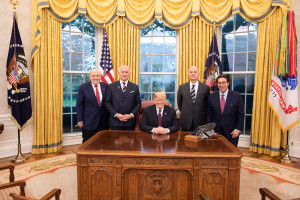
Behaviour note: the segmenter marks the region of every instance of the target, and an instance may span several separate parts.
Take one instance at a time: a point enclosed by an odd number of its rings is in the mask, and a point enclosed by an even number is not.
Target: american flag
[[[214,81],[215,81],[213,77],[214,76],[209,76],[206,80],[206,84],[211,87],[215,86],[214,85]]]
[[[109,84],[113,82],[114,82],[114,73],[111,59],[110,55],[110,51],[107,38],[107,34],[105,28],[103,28],[103,38],[102,51],[100,64],[101,80],[101,81]]]
[[[19,81],[17,77],[13,75],[13,73],[12,71],[9,75],[9,80],[10,84],[15,84],[19,82],[17,81]]]

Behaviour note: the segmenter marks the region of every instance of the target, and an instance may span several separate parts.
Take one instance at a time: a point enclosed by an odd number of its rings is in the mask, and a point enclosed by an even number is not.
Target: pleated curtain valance
[[[203,21],[209,24],[215,23],[221,25],[231,18],[232,15],[238,13],[244,17],[247,21],[254,22],[259,22],[263,21],[274,12],[276,6],[284,7],[289,0],[32,0],[32,12],[33,16],[32,29],[32,52],[31,56],[34,57],[36,51],[39,47],[39,39],[42,27],[39,26],[42,18],[42,9],[48,9],[52,15],[60,22],[69,22],[76,18],[80,13],[85,15],[88,20],[94,25],[98,26],[111,25],[119,16],[125,18],[126,22],[138,28],[143,28],[151,24],[155,19],[159,18],[168,26],[175,29],[183,28],[191,22],[193,18],[197,16],[203,19]]]
[[[48,8],[53,15],[59,20],[65,22],[73,20],[80,13],[84,14],[90,22],[97,26],[109,25],[115,20],[117,16],[124,16],[130,24],[140,28],[145,27],[152,23],[156,18],[160,18],[169,26],[173,28],[181,28],[189,23],[192,18],[199,15],[208,23],[213,23],[215,20],[218,25],[224,23],[234,14],[239,13],[247,20],[251,22],[258,22],[263,20],[270,15],[276,6],[282,6],[286,5],[286,0],[38,0],[37,9]]]

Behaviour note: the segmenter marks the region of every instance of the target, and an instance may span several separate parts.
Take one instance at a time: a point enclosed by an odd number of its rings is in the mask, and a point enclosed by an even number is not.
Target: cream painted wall
[[[0,20],[1,24],[0,33],[0,83],[0,123],[4,123],[5,127],[4,132],[0,136],[0,158],[15,155],[17,154],[17,129],[10,117],[10,111],[7,106],[7,93],[6,70],[6,62],[12,26],[13,14],[12,6],[8,4],[9,0],[0,0]],[[30,83],[31,89],[31,97],[33,98],[33,73],[31,67],[31,61],[30,57],[31,47],[31,0],[22,0],[17,8],[17,14],[19,21],[19,28],[29,68]],[[33,135],[33,121],[21,132],[22,153],[26,153],[31,152],[32,139]],[[294,156],[300,157],[300,125],[299,125],[291,131],[290,144],[291,154]],[[294,0],[294,11],[296,11],[296,29],[298,38],[300,38],[300,11],[300,1]],[[63,145],[72,144],[78,142],[79,144],[81,140],[78,136],[74,138],[72,135],[64,137]],[[300,43],[298,43],[298,54],[297,63],[300,63]],[[241,138],[244,144],[249,144],[249,139],[245,138]],[[298,67],[298,75],[300,72],[299,65]],[[31,104],[33,105],[33,99]]]

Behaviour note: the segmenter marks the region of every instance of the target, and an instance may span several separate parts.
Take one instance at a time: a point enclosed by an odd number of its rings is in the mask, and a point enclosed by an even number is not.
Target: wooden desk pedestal
[[[206,193],[214,200],[220,199],[229,200],[239,199],[239,191],[241,156],[241,152],[227,141],[224,137],[220,136],[214,139],[206,139],[198,143],[189,143],[184,141],[184,137],[187,133],[178,133],[161,136],[157,136],[141,132],[119,131],[106,131],[100,132],[88,141],[77,148],[75,151],[77,155],[78,191],[78,200],[111,200],[115,199],[130,200],[184,200],[199,199],[200,193]]]

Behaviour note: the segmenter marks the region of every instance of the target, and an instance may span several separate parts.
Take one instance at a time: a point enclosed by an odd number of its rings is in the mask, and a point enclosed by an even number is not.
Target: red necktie
[[[161,114],[161,109],[159,109],[158,120],[158,126],[161,126],[162,117]]]
[[[99,105],[100,107],[101,102],[100,101],[100,97],[97,85],[95,85],[96,91],[96,98]]]
[[[221,96],[220,107],[221,105],[221,113],[223,114],[224,109],[225,105],[225,101],[223,93]]]

